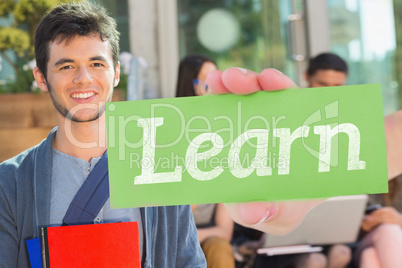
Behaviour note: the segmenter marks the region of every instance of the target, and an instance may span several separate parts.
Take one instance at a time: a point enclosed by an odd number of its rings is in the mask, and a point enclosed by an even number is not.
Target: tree
[[[11,17],[14,21],[10,27],[0,27],[0,55],[12,66],[15,71],[17,76],[17,80],[30,80],[31,78],[26,77],[26,72],[22,72],[17,63],[13,61],[7,56],[6,51],[11,50],[15,52],[17,56],[25,62],[27,62],[34,57],[34,38],[36,29],[43,15],[52,7],[63,2],[67,2],[67,0],[21,0],[17,1],[13,0],[0,0],[0,16],[5,17]]]

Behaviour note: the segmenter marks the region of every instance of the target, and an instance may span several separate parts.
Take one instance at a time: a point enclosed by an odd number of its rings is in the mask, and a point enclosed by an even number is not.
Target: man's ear
[[[35,67],[33,70],[33,74],[36,82],[38,86],[42,91],[47,92],[49,91],[46,81],[45,77],[44,76],[41,71],[40,71],[38,67]]]
[[[114,78],[113,87],[116,87],[118,84],[120,80],[120,62],[117,62],[116,71],[115,69],[115,74]]]

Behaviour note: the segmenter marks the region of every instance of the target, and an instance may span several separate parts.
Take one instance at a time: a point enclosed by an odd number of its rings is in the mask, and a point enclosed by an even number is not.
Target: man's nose
[[[86,85],[92,82],[93,81],[92,76],[90,72],[87,67],[79,67],[76,72],[76,74],[73,82],[78,85]]]

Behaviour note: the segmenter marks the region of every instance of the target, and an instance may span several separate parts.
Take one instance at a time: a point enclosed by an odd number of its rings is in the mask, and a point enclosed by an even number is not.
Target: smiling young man
[[[110,101],[114,87],[118,84],[120,68],[118,60],[119,51],[118,46],[119,37],[114,20],[108,16],[101,6],[84,1],[80,3],[63,4],[52,10],[42,21],[37,29],[35,41],[35,51],[37,66],[34,70],[35,79],[41,90],[49,92],[57,113],[58,127],[52,130],[47,138],[38,145],[0,164],[0,267],[30,267],[26,245],[27,240],[39,237],[40,227],[65,224],[100,223],[123,221],[137,221],[139,225],[139,238],[143,267],[206,267],[205,259],[198,242],[197,233],[189,206],[151,207],[144,208],[110,209],[108,195],[101,194],[100,210],[94,216],[85,219],[72,217],[69,213],[73,199],[80,195],[82,185],[94,180],[99,169],[103,170],[107,174],[105,111],[105,102]],[[317,201],[275,203],[269,202],[234,204],[227,206],[232,218],[237,222],[246,226],[277,234],[286,232],[298,225],[303,217]],[[248,94],[261,90],[271,91],[295,87],[294,82],[281,73],[273,69],[267,69],[258,74],[241,68],[230,68],[224,72],[216,71],[210,73],[207,79],[213,94],[226,93]],[[97,187],[87,187],[98,196]]]
[[[91,173],[106,155],[105,128],[105,102],[112,100],[113,88],[119,83],[120,65],[118,61],[119,49],[119,34],[116,29],[116,22],[107,15],[103,7],[85,2],[60,5],[53,10],[43,19],[36,32],[35,50],[37,66],[34,70],[35,81],[42,90],[49,92],[57,113],[58,125],[42,143],[1,164],[0,171],[0,267],[29,267],[29,262],[26,245],[27,240],[39,237],[39,228],[46,226],[59,226],[66,223],[66,213],[72,200]],[[108,198],[91,223],[101,223],[123,221],[138,221],[139,227],[140,247],[143,267],[205,267],[205,260],[200,247],[190,208],[186,206],[147,208],[111,209]]]

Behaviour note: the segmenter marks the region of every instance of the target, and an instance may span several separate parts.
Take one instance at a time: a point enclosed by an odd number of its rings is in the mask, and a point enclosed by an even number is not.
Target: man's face
[[[310,76],[309,77],[306,73],[306,79],[309,84],[309,87],[323,87],[336,86],[340,86],[345,85],[345,84],[347,80],[347,76],[344,72],[332,70],[318,70],[314,75]]]
[[[59,43],[57,40],[49,45],[49,60],[47,66],[47,77],[46,81],[41,73],[35,75],[39,87],[45,91],[49,91],[54,104],[58,112],[58,116],[62,116],[76,122],[88,122],[96,120],[105,112],[105,102],[111,101],[113,91],[113,87],[117,85],[119,81],[120,66],[118,65],[114,71],[112,57],[110,47],[108,41],[103,42],[97,34],[88,37],[76,36],[68,42]]]

